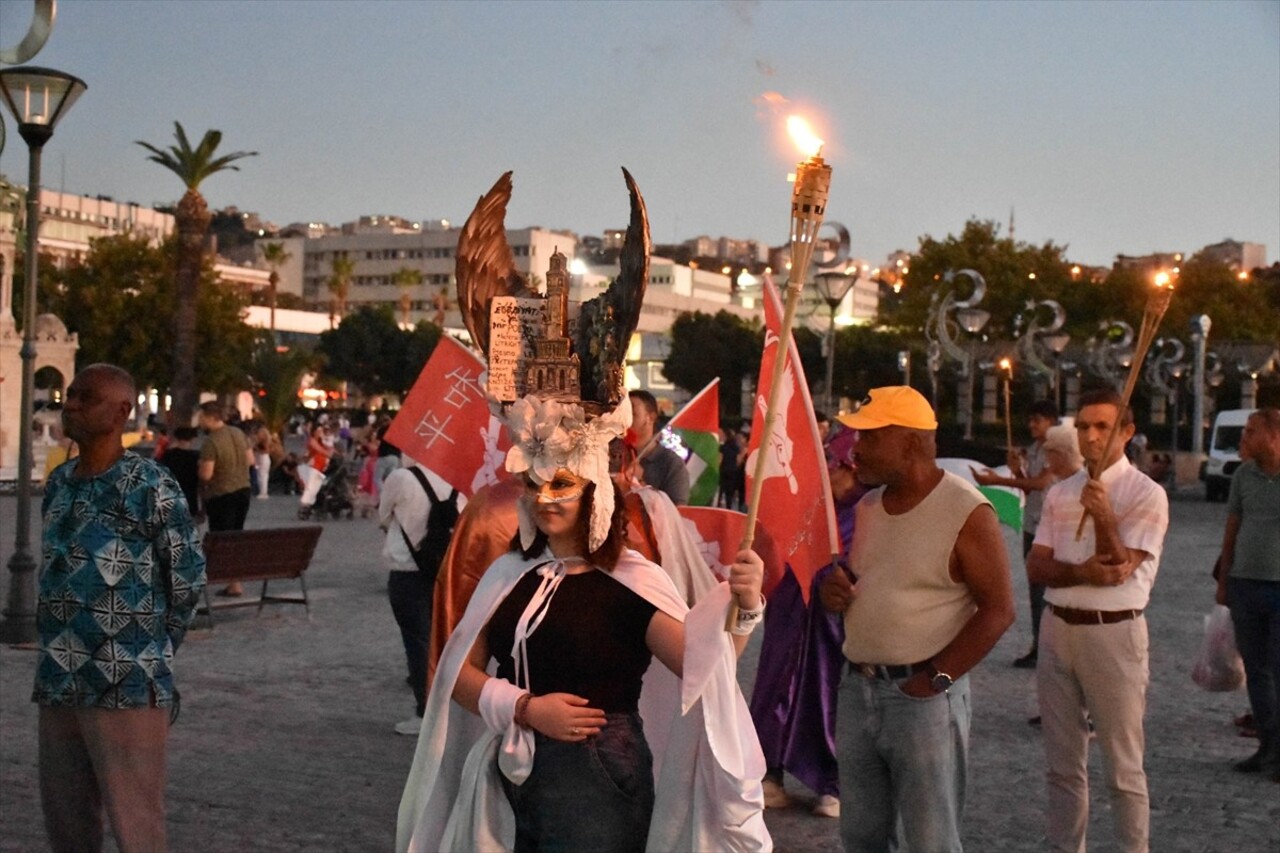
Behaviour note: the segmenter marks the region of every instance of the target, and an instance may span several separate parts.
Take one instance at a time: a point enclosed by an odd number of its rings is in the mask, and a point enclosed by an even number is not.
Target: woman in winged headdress
[[[592,418],[579,400],[534,391],[501,409],[512,441],[505,468],[523,479],[518,532],[509,550],[485,572],[440,659],[399,813],[396,850],[758,850],[772,847],[763,819],[763,757],[735,677],[736,658],[763,612],[761,559],[751,550],[739,552],[727,582],[706,593],[691,610],[663,569],[625,547],[625,510],[609,473],[609,442],[625,433],[632,412],[625,394],[609,395],[613,407]],[[724,631],[725,614],[734,595],[742,609],[730,633]]]

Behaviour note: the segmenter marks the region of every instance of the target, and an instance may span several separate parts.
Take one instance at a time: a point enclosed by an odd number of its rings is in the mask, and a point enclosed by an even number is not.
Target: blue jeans
[[[959,678],[948,692],[922,700],[903,694],[895,683],[847,672],[839,688],[837,736],[841,807],[841,837],[845,853],[883,853],[899,843],[908,851],[962,851],[959,829],[967,781],[968,744],[971,713],[968,677]]]
[[[1228,577],[1227,599],[1233,621],[1237,646],[1245,668],[1247,690],[1263,753],[1269,752],[1269,766],[1280,767],[1280,655],[1280,582]]]
[[[567,853],[621,853],[645,850],[654,801],[652,757],[637,713],[609,713],[603,731],[581,743],[563,742],[536,733],[534,767],[528,779],[518,787],[503,776],[501,780],[516,817],[516,853],[535,851],[563,851]]]

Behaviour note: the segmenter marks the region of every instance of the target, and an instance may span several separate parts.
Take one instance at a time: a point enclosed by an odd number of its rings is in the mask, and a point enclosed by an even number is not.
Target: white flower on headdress
[[[613,490],[609,474],[609,444],[612,439],[623,435],[631,422],[630,401],[625,397],[616,409],[589,420],[581,405],[529,395],[511,404],[504,417],[512,443],[506,459],[506,470],[513,473],[531,472],[537,482],[552,480],[558,470],[564,469],[595,484],[588,538],[590,551],[599,548],[607,536],[614,505]],[[528,526],[531,540],[531,525],[522,525],[522,537]]]
[[[537,480],[544,482],[553,478],[557,470],[563,466],[573,444],[572,427],[583,419],[581,406],[567,405],[554,400],[545,400],[529,395],[513,403],[506,413],[506,421],[512,443],[506,459],[505,469],[514,474],[532,470]]]

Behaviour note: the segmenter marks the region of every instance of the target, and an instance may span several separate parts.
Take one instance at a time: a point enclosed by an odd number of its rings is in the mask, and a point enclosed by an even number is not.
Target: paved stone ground
[[[220,613],[216,631],[192,630],[176,661],[184,708],[170,739],[169,822],[174,851],[388,850],[392,848],[396,809],[415,741],[394,734],[391,726],[413,710],[397,632],[386,601],[378,531],[373,521],[327,521],[311,573],[312,618],[297,607],[270,607],[259,617],[252,608]],[[1251,752],[1255,742],[1239,739],[1230,719],[1248,706],[1244,694],[1206,694],[1190,682],[1189,671],[1212,594],[1207,572],[1215,555],[1225,511],[1187,494],[1175,499],[1166,555],[1150,609],[1152,675],[1147,732],[1154,851],[1280,851],[1280,787],[1230,771],[1230,762]],[[1038,730],[1025,722],[1034,709],[1030,672],[1008,666],[1029,642],[1023,573],[1014,571],[1020,620],[974,675],[973,771],[963,837],[969,851],[1031,851],[1045,849],[1041,830],[1044,791]],[[36,655],[28,650],[0,646],[0,851],[46,850],[39,812],[35,766],[35,708],[28,699]],[[811,817],[803,806],[766,815],[780,851],[837,851],[836,821]],[[1091,851],[1115,850],[1097,748],[1092,761]],[[275,497],[252,504],[249,527],[296,524],[294,498]],[[0,564],[8,560],[13,533],[14,498],[0,496]],[[757,638],[740,667],[745,690],[753,679]],[[8,590],[8,575],[0,568],[0,590]]]

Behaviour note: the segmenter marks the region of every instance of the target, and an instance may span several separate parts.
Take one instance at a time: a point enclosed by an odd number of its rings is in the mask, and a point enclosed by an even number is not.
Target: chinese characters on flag
[[[480,378],[485,366],[478,357],[456,340],[445,335],[441,339],[387,431],[386,438],[408,456],[430,469],[468,498],[482,487],[506,478],[503,462],[510,445],[497,418],[491,415]]]

